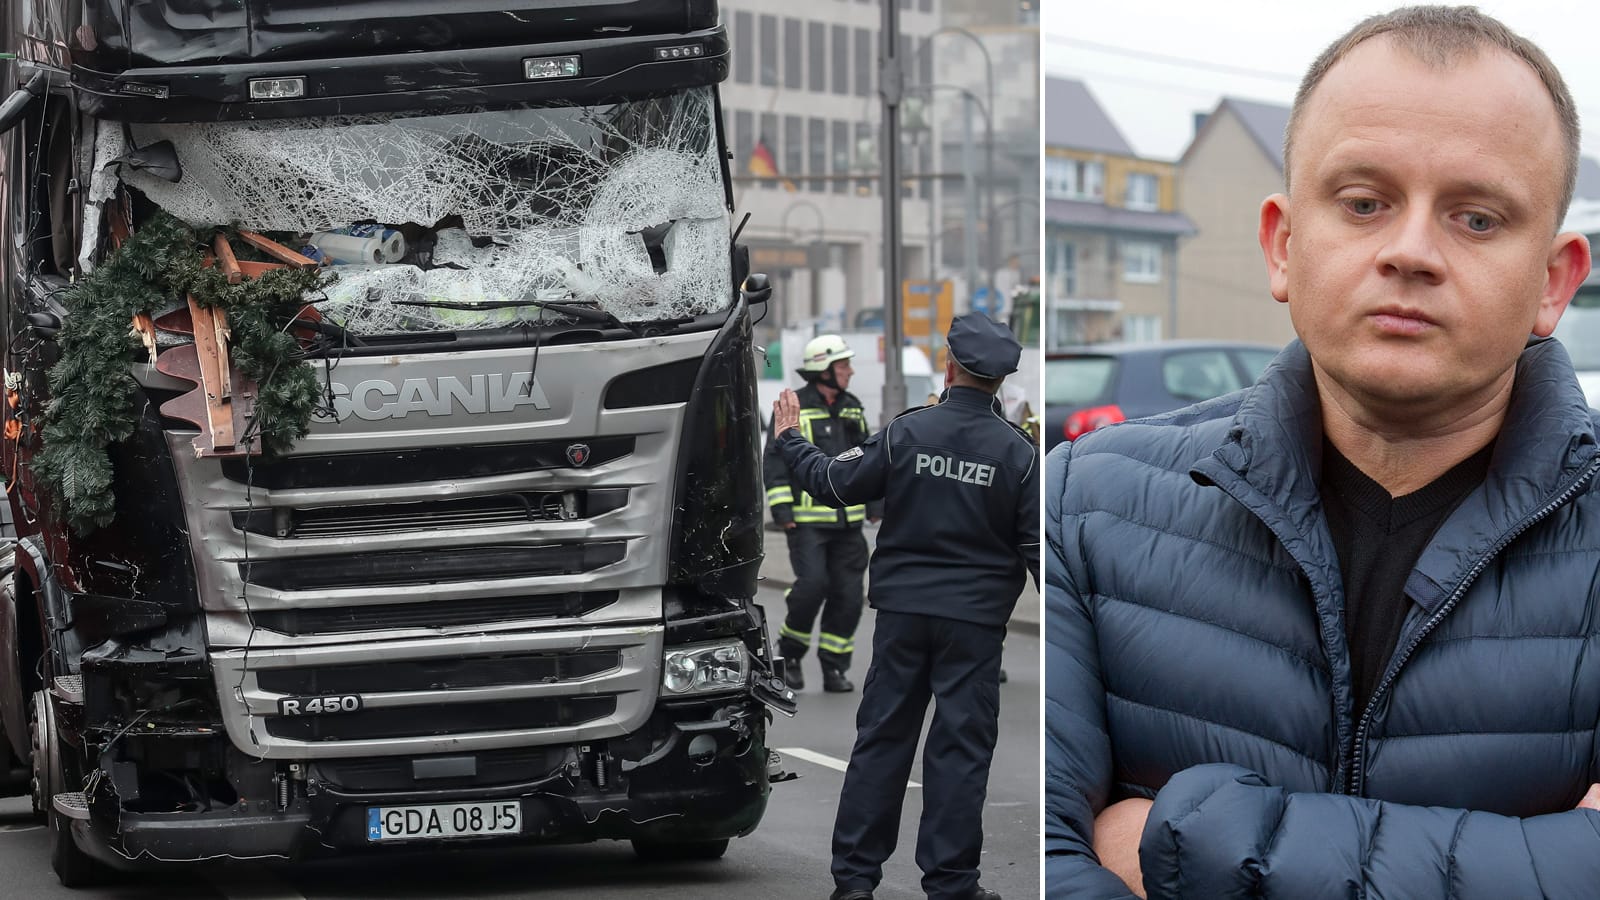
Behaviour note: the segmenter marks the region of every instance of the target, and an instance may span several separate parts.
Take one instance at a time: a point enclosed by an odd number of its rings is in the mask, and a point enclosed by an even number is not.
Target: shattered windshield
[[[399,116],[360,116],[297,120],[101,127],[96,148],[97,196],[110,196],[103,181],[115,176],[197,230],[225,224],[260,232],[328,265],[337,278],[314,303],[321,315],[355,332],[370,334],[497,327],[541,318],[540,302],[594,305],[625,323],[675,319],[721,310],[731,304],[730,239],[711,88],[699,88],[665,97],[597,105]],[[183,177],[175,184],[136,167],[114,165],[128,152],[128,135],[141,148],[166,139],[175,146]]]

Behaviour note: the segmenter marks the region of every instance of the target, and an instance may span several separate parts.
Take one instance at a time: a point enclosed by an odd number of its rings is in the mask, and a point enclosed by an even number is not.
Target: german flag
[[[774,178],[778,177],[776,162],[763,134],[758,140],[747,162],[747,172],[752,176],[766,178]]]
[[[781,179],[774,156],[763,134],[758,140],[747,162],[746,169],[749,175],[760,178],[775,179]],[[795,192],[797,188],[793,181],[782,179],[781,183],[784,189],[789,192]]]

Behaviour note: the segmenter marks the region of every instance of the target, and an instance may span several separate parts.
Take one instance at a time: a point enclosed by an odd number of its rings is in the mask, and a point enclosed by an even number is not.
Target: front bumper
[[[661,841],[706,841],[743,836],[757,828],[769,794],[764,707],[746,693],[728,697],[659,704],[644,728],[611,741],[432,757],[380,757],[309,762],[300,770],[282,807],[270,789],[252,797],[244,791],[234,804],[201,812],[134,812],[122,808],[109,788],[90,800],[90,819],[72,821],[74,838],[85,851],[121,869],[145,863],[194,862],[222,858],[298,858],[400,847],[584,842],[602,839],[647,839]],[[523,829],[516,835],[372,842],[367,837],[367,808],[516,799],[521,806]],[[287,770],[288,764],[239,758],[241,766]],[[235,780],[268,784],[261,770]],[[452,775],[432,778],[442,762]],[[468,759],[475,774],[463,774]]]

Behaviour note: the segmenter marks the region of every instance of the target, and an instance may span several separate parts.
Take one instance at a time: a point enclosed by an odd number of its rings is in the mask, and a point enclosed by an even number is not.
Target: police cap
[[[955,318],[948,331],[947,344],[949,352],[963,369],[982,378],[999,378],[1016,371],[1021,353],[1021,344],[1009,328],[980,313],[968,313]]]

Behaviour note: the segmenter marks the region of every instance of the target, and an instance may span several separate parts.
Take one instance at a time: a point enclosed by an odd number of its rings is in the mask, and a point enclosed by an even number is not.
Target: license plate
[[[516,801],[486,803],[391,807],[368,807],[368,840],[373,841],[464,837],[521,833],[520,803]]]

